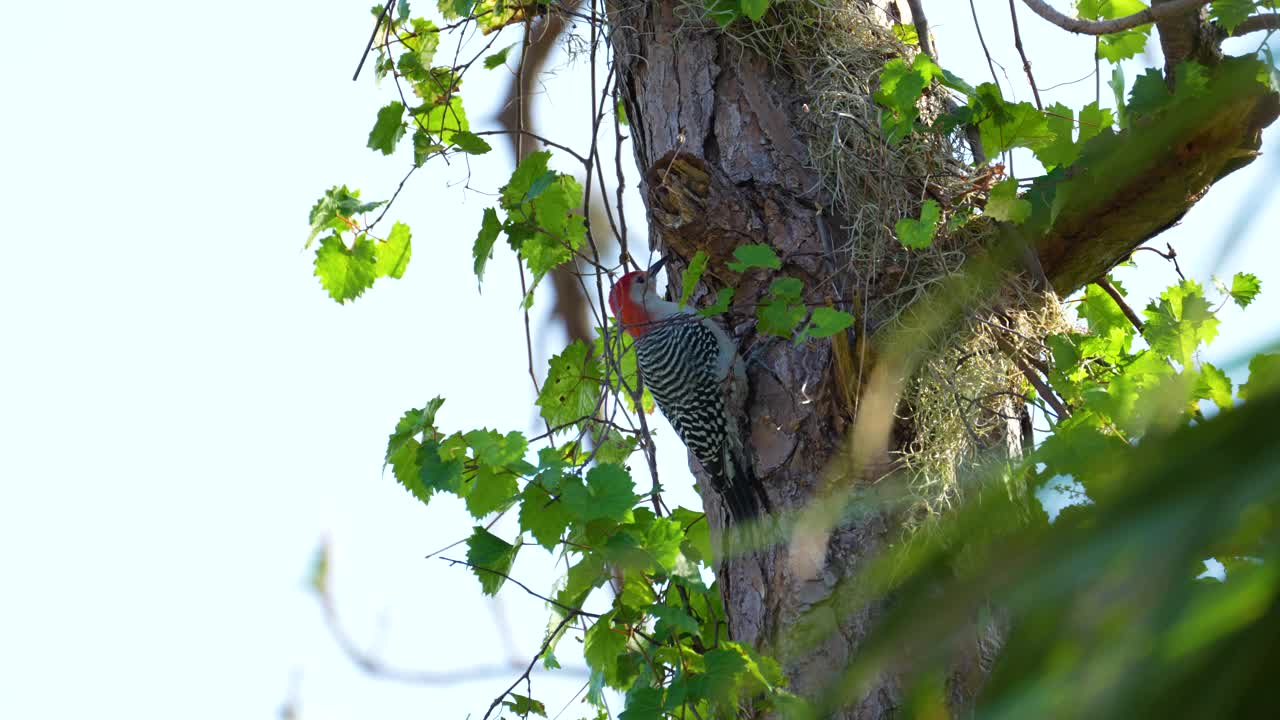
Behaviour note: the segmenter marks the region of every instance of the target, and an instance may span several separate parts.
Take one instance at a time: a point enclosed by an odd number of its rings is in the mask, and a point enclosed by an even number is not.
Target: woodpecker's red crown
[[[640,337],[648,328],[650,318],[644,304],[644,296],[648,284],[651,280],[648,273],[643,271],[633,271],[622,276],[612,287],[609,296],[609,304],[614,316],[620,320],[625,331],[635,337]]]

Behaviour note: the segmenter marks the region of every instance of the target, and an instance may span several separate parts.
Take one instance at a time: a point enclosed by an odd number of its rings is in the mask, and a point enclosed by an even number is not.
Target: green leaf
[[[1133,29],[1101,36],[1099,40],[1098,56],[1113,63],[1134,57],[1143,51],[1152,26],[1147,24]],[[1147,9],[1147,5],[1139,0],[1077,0],[1077,10],[1079,18],[1096,20],[1103,19],[1113,19],[1134,14]]]
[[[520,432],[512,431],[505,436],[493,430],[477,429],[464,434],[466,442],[473,450],[476,461],[482,464],[503,467],[511,466],[522,459],[528,448],[528,442]]]
[[[463,469],[465,458],[465,445],[460,436],[453,436],[442,443],[432,438],[425,439],[418,450],[417,461],[419,468],[418,482],[425,491],[425,495],[418,498],[424,501],[437,491],[443,491],[461,495],[463,490],[462,483]],[[415,494],[419,493],[412,487],[408,487]]]
[[[462,103],[461,97],[455,94],[445,103],[439,103],[415,110],[415,118],[419,126],[426,132],[439,138],[442,143],[451,144],[456,133],[469,130],[469,124]]]
[[[1106,108],[1101,108],[1096,101],[1088,104],[1080,111],[1079,120],[1078,144],[1082,145],[1106,129],[1110,129],[1116,121],[1111,110]]]
[[[493,54],[486,57],[483,62],[484,68],[490,70],[506,64],[510,51],[517,45],[514,43],[498,51]]]
[[[516,499],[519,489],[515,474],[504,468],[487,465],[481,465],[476,471],[465,498],[465,502],[468,512],[477,520],[493,512],[503,510],[511,506]]]
[[[679,304],[682,306],[687,305],[689,298],[708,265],[709,257],[704,251],[698,250],[686,269],[682,272],[681,284],[682,292]]]
[[[669,518],[655,518],[646,530],[643,540],[643,547],[651,558],[653,563],[664,572],[670,572],[675,566],[680,554],[680,546],[686,536],[680,523]]]
[[[489,152],[493,149],[483,138],[467,131],[457,131],[452,134],[451,141],[462,152],[473,155],[481,155]]]
[[[1128,110],[1132,115],[1150,115],[1167,104],[1172,96],[1168,89],[1162,72],[1155,68],[1148,68],[1144,73],[1136,78],[1129,95]]]
[[[513,172],[506,185],[501,188],[500,192],[501,204],[504,209],[511,210],[518,209],[527,199],[534,182],[548,173],[548,162],[551,156],[550,151],[537,151],[531,153],[524,158]]]
[[[1124,129],[1129,127],[1129,115],[1125,100],[1125,91],[1126,83],[1122,65],[1116,63],[1112,69],[1111,77],[1107,84],[1112,88],[1117,111],[1117,119],[1120,127]]]
[[[1240,386],[1239,393],[1242,400],[1249,401],[1257,400],[1270,393],[1280,390],[1280,352],[1271,354],[1259,354],[1251,358],[1248,366],[1250,373],[1246,383]]]
[[[1047,170],[1060,166],[1069,165],[1079,155],[1079,150],[1073,138],[1075,125],[1073,110],[1062,103],[1056,103],[1046,111],[1047,128],[1053,139],[1035,151],[1036,157]]]
[[[932,243],[940,217],[940,207],[936,201],[930,199],[923,202],[920,219],[902,218],[895,225],[895,232],[900,242],[907,248],[922,249],[929,247]]]
[[[699,315],[703,317],[712,317],[723,314],[729,310],[734,294],[734,288],[721,288],[717,293],[715,303],[699,311]]]
[[[698,623],[683,609],[660,604],[656,604],[649,607],[649,612],[657,621],[654,627],[655,637],[661,642],[665,642],[682,634],[697,636],[699,631]]]
[[[781,262],[773,248],[765,244],[747,244],[736,247],[733,254],[737,261],[728,263],[727,267],[734,272],[741,273],[751,268],[765,268],[777,270],[781,268]]]
[[[352,248],[348,248],[338,235],[332,235],[322,239],[314,260],[315,274],[332,299],[340,303],[355,299],[372,286],[377,276],[374,242],[362,234],[356,238]]]
[[[608,519],[623,523],[628,520],[637,499],[632,478],[622,466],[610,464],[600,464],[590,469],[584,483],[581,478],[567,477],[563,479],[561,499],[569,513],[581,523],[599,519]]]
[[[589,356],[589,348],[582,340],[576,340],[549,361],[549,369],[536,403],[539,407],[543,418],[552,426],[568,425],[594,413],[601,391],[600,380],[604,373],[599,360]]]
[[[401,222],[395,222],[386,240],[378,244],[375,251],[376,255],[376,262],[375,271],[377,275],[401,279],[411,257],[410,228]]]
[[[564,585],[557,593],[555,598],[556,602],[567,607],[576,608],[580,607],[593,590],[608,580],[610,576],[605,570],[603,557],[596,553],[589,553],[578,562],[571,566],[566,575]]]
[[[927,55],[920,53],[913,60],[911,65],[900,59],[894,59],[885,64],[880,76],[880,87],[874,94],[874,99],[889,111],[881,115],[881,126],[888,143],[895,144],[910,134],[919,115],[918,103],[922,94],[934,77],[942,74],[941,70]]]
[[[760,21],[770,4],[770,0],[740,0],[742,12],[750,19],[755,22]]]
[[[713,20],[723,29],[737,19],[742,17],[740,0],[705,0],[705,8],[708,15]]]
[[[992,83],[984,83],[976,88],[976,94],[969,99],[974,109],[983,148],[989,158],[1017,147],[1025,147],[1035,150],[1053,142],[1054,136],[1050,131],[1047,117],[1030,103],[1009,103],[1004,100],[998,87]]]
[[[412,141],[414,150],[414,162],[416,167],[421,167],[432,154],[438,153],[444,150],[444,146],[434,141],[432,137],[420,128],[416,128],[412,137]]]
[[[1229,292],[1232,299],[1241,309],[1245,308],[1252,303],[1261,290],[1261,283],[1259,278],[1251,273],[1238,273],[1233,276]]]
[[[1095,355],[1113,363],[1120,363],[1123,355],[1129,352],[1136,329],[1120,307],[1103,288],[1091,283],[1086,289],[1085,297],[1077,308],[1080,317],[1088,323],[1091,336],[1081,341],[1081,351],[1090,355]]]
[[[736,705],[738,692],[742,677],[747,668],[747,661],[739,651],[730,649],[708,651],[704,656],[706,671],[704,677],[706,695],[716,703],[722,705]]]
[[[910,46],[915,46],[919,45],[918,31],[913,24],[895,23],[892,29],[896,38],[905,45]]]
[[[484,594],[495,595],[504,583],[521,545],[507,543],[480,526],[474,526],[472,535],[465,541],[468,547],[467,560],[472,566],[472,570],[479,580]]]
[[[849,313],[827,307],[818,307],[814,309],[809,323],[803,333],[808,336],[822,338],[833,336],[851,327],[854,322],[854,317]]]
[[[633,686],[626,695],[625,708],[618,716],[618,720],[661,720],[663,704],[662,690],[656,688]]]
[[[514,713],[523,718],[533,714],[546,718],[546,709],[544,704],[537,700],[513,692],[508,695],[514,700],[503,701],[503,705],[510,709]]]
[[[620,125],[624,127],[629,126],[629,119],[626,110],[625,103],[620,97],[615,104],[615,114]]]
[[[1232,383],[1224,371],[1210,363],[1203,363],[1195,393],[1198,398],[1210,399],[1221,409],[1226,410],[1231,408],[1234,404],[1232,398]]]
[[[604,674],[605,682],[612,687],[618,687],[618,658],[626,652],[627,636],[623,631],[612,627],[614,612],[610,611],[599,618],[585,633],[583,655],[589,667]]]
[[[369,135],[367,145],[371,149],[380,151],[385,155],[390,155],[395,149],[396,145],[405,133],[406,125],[403,119],[405,106],[400,101],[393,101],[378,111],[376,123]]]
[[[540,545],[552,552],[559,543],[561,536],[570,523],[571,518],[563,503],[557,499],[553,500],[550,494],[539,484],[531,483],[523,490],[519,519],[521,529],[529,531]]]
[[[482,224],[473,247],[474,269],[478,282],[482,281],[487,261],[493,257],[493,248],[502,226],[493,208],[486,208],[483,215]]]
[[[802,301],[803,285],[797,278],[784,277],[774,280],[769,289],[769,301],[758,308],[757,315],[760,330],[766,333],[782,337],[789,337],[806,314],[806,308]]]
[[[1030,201],[1018,198],[1018,184],[1015,178],[1008,178],[992,187],[984,213],[997,220],[1020,224],[1024,222],[1030,217],[1032,209]]]
[[[316,203],[309,214],[311,230],[304,247],[308,247],[320,233],[329,230],[339,233],[352,230],[355,223],[351,219],[354,215],[370,211],[384,204],[385,201],[362,203],[359,198],[360,190],[349,190],[345,185],[331,187]]]
[[[1213,21],[1227,30],[1230,35],[1237,26],[1257,10],[1257,6],[1254,0],[1215,0],[1211,3],[1210,16]]]
[[[1153,300],[1144,311],[1147,320],[1142,334],[1154,352],[1171,357],[1185,367],[1190,364],[1193,354],[1201,344],[1211,341],[1217,334],[1218,321],[1209,303],[1205,300],[1201,286],[1196,281],[1186,280],[1162,293],[1158,302]]]

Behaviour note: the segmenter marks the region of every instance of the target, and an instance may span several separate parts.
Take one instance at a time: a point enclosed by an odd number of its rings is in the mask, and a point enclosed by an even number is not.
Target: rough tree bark
[[[698,22],[677,0],[621,1],[609,7],[616,61],[649,215],[651,246],[687,260],[697,248],[709,252],[721,283],[737,286],[737,317],[752,317],[751,307],[772,278],[763,273],[726,277],[722,261],[741,243],[768,241],[782,257],[786,274],[802,278],[815,301],[830,297],[821,287],[831,274],[831,236],[843,219],[829,217],[821,180],[812,168],[802,128],[807,90],[772,62],[744,49],[711,24]],[[841,609],[840,585],[901,532],[889,514],[874,513],[839,524],[829,533],[780,544],[730,562],[719,575],[733,637],[780,656],[795,692],[816,697],[847,666],[889,600],[883,599],[851,614]],[[881,475],[889,455],[859,459],[855,477],[848,477],[850,433],[858,419],[852,411],[840,348],[830,342],[768,343],[755,336],[746,322],[738,330],[757,359],[750,372],[755,395],[749,414],[757,469],[776,509],[799,509],[825,498],[839,482],[859,482]],[[1136,191],[1105,207],[1087,203],[1068,210],[1039,246],[1041,260],[1055,288],[1064,294],[1098,277],[1148,237],[1174,222],[1214,180],[1239,165],[1240,151],[1258,147],[1258,131],[1275,117],[1275,97],[1260,97],[1248,107],[1227,108],[1213,137],[1199,137],[1194,128],[1166,165],[1129,178]],[[947,692],[958,709],[967,705],[978,691],[986,670],[984,635],[976,626],[969,645],[957,649]],[[902,700],[899,679],[887,674],[868,692],[853,700],[838,717],[883,718],[892,716]],[[1025,423],[1009,420],[1005,437],[992,440],[1015,454],[1022,445]],[[888,5],[897,17],[886,18],[883,2],[855,0],[880,22],[903,21],[909,10]],[[883,437],[870,445],[886,450],[903,442],[886,423],[869,431]],[[1134,217],[1133,208],[1144,203],[1159,210]],[[854,398],[868,414],[875,398]],[[710,507],[717,503],[713,493],[703,493]],[[1196,165],[1190,180],[1184,169]]]

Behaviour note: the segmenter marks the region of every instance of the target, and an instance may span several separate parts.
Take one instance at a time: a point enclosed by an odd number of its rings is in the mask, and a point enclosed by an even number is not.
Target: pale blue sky
[[[368,1],[192,3],[70,1],[53,5],[7,3],[0,11],[0,53],[6,109],[0,122],[0,195],[8,199],[12,221],[4,239],[9,299],[0,310],[0,578],[0,718],[247,718],[273,715],[296,675],[303,718],[477,718],[515,674],[451,687],[408,688],[367,678],[344,660],[301,583],[312,549],[327,534],[336,547],[333,579],[342,615],[352,634],[401,666],[443,671],[530,657],[547,616],[538,602],[508,587],[496,602],[482,600],[471,573],[422,556],[468,533],[471,524],[458,503],[417,504],[380,470],[386,437],[401,412],[439,393],[449,398],[439,418],[447,428],[533,428],[513,259],[500,247],[481,295],[470,272],[470,247],[486,199],[455,184],[464,168],[414,178],[392,214],[413,227],[415,256],[403,281],[383,281],[356,304],[340,307],[324,296],[301,249],[309,206],[336,182],[364,188],[366,198],[387,198],[408,162],[364,149],[365,136],[389,90],[349,79],[365,38]],[[1223,337],[1207,359],[1223,359],[1280,335],[1280,282],[1273,242],[1280,214],[1270,208],[1249,227],[1218,271],[1251,270],[1265,279],[1257,310],[1224,312]],[[1206,281],[1239,203],[1257,186],[1274,187],[1278,165],[1266,157],[1219,185],[1182,225],[1168,232],[1187,273]],[[1088,73],[1091,41],[1066,39],[1023,11],[1023,30],[1042,87]],[[944,64],[973,82],[988,79],[964,2],[927,2]],[[561,68],[540,108],[547,133],[583,148],[578,68]],[[1007,3],[981,0],[986,39],[1020,89],[1022,76],[1007,34]],[[505,70],[469,77],[464,91],[473,125],[484,125]],[[1174,280],[1162,261],[1143,253],[1139,271],[1122,271],[1131,289],[1144,296]],[[677,501],[692,502],[682,452],[669,440],[662,448],[665,478]],[[472,165],[472,187],[492,190],[504,182],[509,160],[501,149]],[[538,676],[534,693],[557,712],[583,680]],[[534,587],[548,588],[553,577],[546,553],[527,547],[517,572]],[[1093,93],[1091,81],[1063,89],[1052,97],[1077,106]],[[561,334],[540,335],[542,353],[559,349]],[[579,667],[566,639],[560,659]]]

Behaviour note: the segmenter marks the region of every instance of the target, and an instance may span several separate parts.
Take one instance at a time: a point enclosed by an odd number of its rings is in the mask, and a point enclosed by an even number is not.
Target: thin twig
[[[1136,329],[1141,333],[1145,325],[1133,309],[1128,304],[1118,290],[1105,276],[1095,281],[1096,285],[1101,288],[1113,299]]]
[[[372,31],[366,47],[361,57],[352,79],[353,81],[357,81],[363,66],[374,44],[378,30],[382,25],[396,0],[388,0]]]
[[[1181,270],[1176,258],[1177,254],[1170,244],[1166,242],[1166,246],[1169,252],[1166,253],[1152,247],[1142,246],[1135,248],[1135,252],[1143,250],[1152,252],[1173,263],[1175,271],[1181,280],[1185,282],[1186,278]]]
[[[925,14],[922,0],[906,0],[912,15],[912,20],[916,31],[917,37],[921,50],[932,59],[936,60],[930,41],[928,20]]]
[[[1010,11],[1011,15],[1015,44],[1023,63],[1023,68],[1031,87],[1037,109],[1043,112],[1043,104],[1042,104],[1038,87],[1032,72],[1031,64],[1024,50],[1021,37],[1016,8],[1016,0],[1009,0]]]
[[[1067,31],[1080,34],[1093,35],[1105,35],[1119,32],[1185,14],[1208,4],[1213,0],[1175,0],[1162,4],[1154,5],[1139,12],[1124,17],[1106,20],[1089,20],[1070,17],[1058,11],[1042,0],[1022,0],[1030,9],[1042,18]]]
[[[441,557],[440,559],[453,565],[463,565],[472,569],[483,571],[499,576],[518,586],[530,595],[557,607],[571,615],[581,615],[593,618],[602,617],[598,614],[591,613],[578,608],[562,604],[550,598],[537,593],[521,582],[502,572],[489,568],[476,565],[464,560]]]
[[[1280,13],[1267,13],[1255,15],[1245,19],[1230,32],[1230,36],[1235,37],[1259,31],[1273,31],[1280,30]]]
[[[487,720],[494,710],[502,701],[506,697],[523,681],[528,681],[534,666],[537,662],[548,650],[553,641],[575,616],[571,614],[565,616],[556,627],[547,636],[539,650],[530,661],[522,675],[518,678],[500,695],[493,700],[482,719]]]

